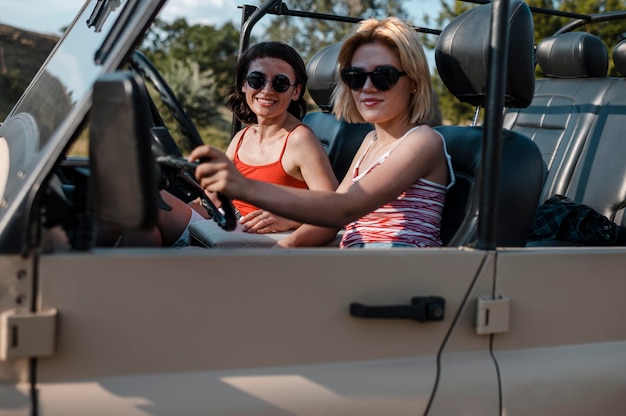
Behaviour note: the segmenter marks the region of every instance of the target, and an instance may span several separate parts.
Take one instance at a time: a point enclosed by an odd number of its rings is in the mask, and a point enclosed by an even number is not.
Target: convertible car
[[[522,0],[497,0],[472,7],[439,31],[435,55],[438,73],[448,90],[461,101],[476,106],[485,117],[469,126],[439,126],[451,155],[458,181],[447,197],[442,229],[445,247],[422,249],[341,250],[334,246],[293,249],[268,248],[271,242],[246,240],[232,231],[233,212],[220,213],[208,204],[221,235],[212,235],[200,224],[192,230],[194,245],[184,248],[107,248],[94,245],[94,232],[102,221],[137,230],[154,224],[160,188],[167,187],[183,197],[196,198],[198,190],[145,88],[152,83],[193,143],[201,141],[175,94],[146,58],[134,50],[166,0],[88,0],[0,126],[0,414],[17,415],[293,415],[626,415],[626,286],[626,247],[619,246],[626,204],[626,78],[607,75],[610,59],[626,77],[626,43],[604,44],[589,25],[624,16],[621,10],[597,15],[563,14],[572,21],[547,39],[533,39],[533,14],[551,12],[529,8]],[[329,114],[329,96],[336,82],[336,45],[329,45],[308,61],[310,95],[320,108],[305,119],[325,145],[337,176],[345,174],[345,166],[368,127],[345,123]],[[603,227],[590,229],[606,237],[601,242],[565,239],[560,233],[529,239],[539,209],[558,195],[606,219]],[[251,27],[273,14],[327,18],[310,12],[289,10],[288,2],[269,0],[259,6],[242,6],[241,49],[247,48]],[[69,158],[67,149],[83,135],[89,135],[89,158]],[[537,64],[545,77],[535,77]]]

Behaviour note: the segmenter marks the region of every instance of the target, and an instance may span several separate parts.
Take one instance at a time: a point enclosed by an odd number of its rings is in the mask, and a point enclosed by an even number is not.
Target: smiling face
[[[265,57],[252,61],[250,64],[247,73],[248,76],[254,72],[263,74],[266,81],[264,85],[259,89],[254,89],[247,81],[243,81],[242,90],[246,97],[246,101],[251,110],[256,114],[259,119],[263,118],[265,119],[272,118],[284,115],[292,101],[297,101],[303,85],[292,85],[296,83],[295,71],[289,64],[281,59],[275,58]],[[284,92],[277,92],[272,85],[272,81],[279,75],[283,75],[289,78],[291,86]]]
[[[412,96],[412,90],[411,79],[407,76],[400,76],[396,84],[386,91],[379,90],[372,82],[371,77],[368,76],[363,87],[357,90],[352,90],[352,96],[358,110],[365,121],[380,124],[387,123],[397,120],[409,119],[409,103]],[[395,52],[382,42],[364,44],[355,49],[350,66],[362,69],[368,72],[373,71],[378,67],[390,66],[403,71],[399,58]]]

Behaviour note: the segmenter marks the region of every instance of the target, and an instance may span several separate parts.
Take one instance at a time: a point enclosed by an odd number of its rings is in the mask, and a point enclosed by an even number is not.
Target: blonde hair
[[[432,88],[427,59],[417,33],[412,27],[396,17],[389,17],[382,20],[374,19],[367,19],[360,22],[351,33],[344,40],[340,48],[338,57],[339,71],[351,65],[351,61],[355,51],[364,44],[380,42],[396,52],[403,68],[397,68],[405,71],[413,84],[412,90],[413,94],[409,106],[410,123],[424,123],[432,118]],[[357,108],[349,88],[344,82],[340,80],[333,92],[333,112],[338,119],[343,118],[347,121],[353,123],[365,122]]]

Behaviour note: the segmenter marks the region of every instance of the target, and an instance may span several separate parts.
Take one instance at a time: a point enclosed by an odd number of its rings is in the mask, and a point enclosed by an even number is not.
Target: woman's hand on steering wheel
[[[218,210],[212,202],[206,196],[194,177],[195,164],[189,162],[182,157],[182,153],[166,127],[155,105],[151,102],[153,121],[155,125],[153,132],[154,143],[153,150],[158,163],[168,178],[163,181],[167,187],[175,186],[178,192],[171,192],[187,202],[196,198],[201,198],[206,209],[210,216],[225,230],[233,230],[237,224],[235,210],[230,199],[222,195],[217,195],[222,205],[222,211]],[[165,80],[147,57],[138,51],[134,51],[130,59],[131,68],[152,84],[178,124],[181,132],[188,142],[189,148],[193,149],[203,144],[201,137],[195,125]]]

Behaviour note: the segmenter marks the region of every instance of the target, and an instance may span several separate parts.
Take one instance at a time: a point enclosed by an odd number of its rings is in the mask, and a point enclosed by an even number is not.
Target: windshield
[[[102,1],[92,0],[82,12],[34,81],[9,116],[21,113],[31,114],[36,119],[39,132],[39,146],[45,146],[51,135],[81,99],[84,99],[101,70],[100,66],[96,64],[94,57],[97,49],[110,29],[122,7],[111,10],[112,16],[105,20],[102,28],[98,33],[94,25],[89,26],[89,18],[94,10]]]
[[[119,66],[131,47],[135,45],[152,18],[163,4],[165,0],[87,0],[75,19],[8,116],[0,128],[0,240],[0,246],[7,236],[5,231],[15,212],[31,189],[37,189],[59,158],[89,111],[92,87],[98,76]],[[18,224],[18,228],[24,228],[25,224]]]

